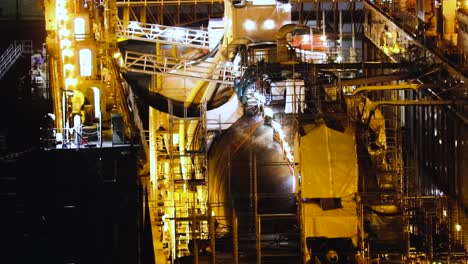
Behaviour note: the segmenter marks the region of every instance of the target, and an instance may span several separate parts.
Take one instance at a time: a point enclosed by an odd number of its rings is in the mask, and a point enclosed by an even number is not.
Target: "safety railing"
[[[234,72],[234,66],[232,63],[220,62],[200,61],[176,58],[140,53],[126,50],[124,64],[124,70],[131,72],[135,72],[148,74],[152,74],[182,77],[219,83],[223,84],[232,85],[235,77]]]
[[[16,41],[10,45],[4,53],[0,57],[0,80],[7,73],[10,68],[16,61],[19,58],[22,53],[32,53],[32,42],[30,41],[22,41],[20,42]]]
[[[173,5],[185,5],[206,4],[213,4],[217,3],[220,4],[224,4],[224,0],[142,0],[138,1],[128,0],[118,0],[116,3],[118,7],[125,6],[152,6]]]
[[[204,30],[199,30],[180,27],[166,26],[155,24],[143,23],[135,21],[128,21],[118,20],[118,26],[117,37],[122,38],[150,42],[179,45],[189,47],[205,49],[209,49],[209,38],[208,31]]]
[[[85,126],[81,125],[76,127],[66,128],[41,128],[41,143],[42,147],[49,148],[70,148],[93,147],[111,146],[111,141],[105,142],[102,137],[102,128],[99,124],[95,124],[91,126]]]

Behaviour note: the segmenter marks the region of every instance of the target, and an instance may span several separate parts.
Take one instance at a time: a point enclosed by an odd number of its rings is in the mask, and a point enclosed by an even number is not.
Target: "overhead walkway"
[[[138,1],[128,0],[121,0],[116,2],[118,7],[131,6],[152,6],[173,5],[185,5],[206,4],[224,4],[225,0],[148,0],[142,0]]]
[[[141,1],[135,0],[118,0],[116,3],[118,7],[131,6],[152,6],[175,5],[186,5],[207,4],[224,4],[225,0],[139,0]],[[291,3],[315,3],[317,0],[292,0]],[[349,2],[349,0],[341,0],[335,1],[331,0],[321,1],[324,2]]]
[[[203,61],[184,59],[148,54],[130,51],[126,51],[124,59],[124,70],[131,72],[158,75],[164,75],[188,78],[230,85],[233,84],[234,78],[234,67],[231,63],[221,62],[216,63],[208,61]],[[207,71],[207,69],[212,69],[211,71]]]
[[[209,49],[209,35],[207,30],[198,30],[181,27],[176,27],[132,21],[127,22],[119,19],[118,24],[118,28],[117,35],[119,38],[166,44],[173,44],[181,46],[204,49]]]
[[[17,42],[16,41],[10,45],[0,58],[0,79],[2,79],[7,72],[20,56],[23,53],[32,53],[32,42],[28,41]]]

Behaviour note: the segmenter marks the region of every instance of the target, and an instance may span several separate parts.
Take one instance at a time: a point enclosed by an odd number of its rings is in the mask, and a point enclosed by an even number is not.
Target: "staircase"
[[[24,41],[18,42],[16,41],[10,45],[7,49],[0,57],[0,79],[2,79],[7,72],[20,56],[23,53],[32,53],[32,42],[30,41]]]

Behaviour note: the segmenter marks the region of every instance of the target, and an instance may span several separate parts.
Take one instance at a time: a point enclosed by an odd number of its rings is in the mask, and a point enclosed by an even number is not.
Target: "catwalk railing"
[[[141,53],[130,51],[126,51],[124,61],[124,70],[131,72],[150,74],[171,76],[188,78],[213,82],[230,85],[233,84],[234,78],[234,65],[226,62],[219,62],[201,61],[168,57]]]
[[[181,27],[166,26],[162,25],[138,22],[136,21],[128,21],[118,20],[118,27],[117,36],[120,38],[166,44],[171,44],[195,48],[208,49],[209,47],[209,38],[208,31],[204,30],[199,30]]]

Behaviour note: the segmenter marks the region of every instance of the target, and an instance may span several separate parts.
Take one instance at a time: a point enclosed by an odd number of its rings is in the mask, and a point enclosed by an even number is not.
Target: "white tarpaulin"
[[[345,197],[354,194],[357,190],[358,173],[357,162],[357,156],[354,137],[350,135],[328,128],[323,124],[314,128],[307,134],[300,139],[300,166],[302,181],[302,194],[303,198],[336,198]]]

